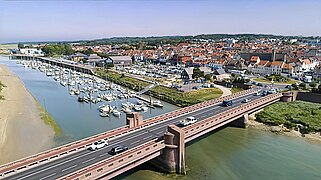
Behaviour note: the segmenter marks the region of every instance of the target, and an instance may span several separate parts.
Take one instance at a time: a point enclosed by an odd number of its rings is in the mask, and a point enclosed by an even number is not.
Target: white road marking
[[[52,174],[47,176],[40,179],[41,180],[48,178],[57,174],[55,173]]]
[[[135,144],[141,141],[140,140],[130,143],[130,145]]]
[[[23,177],[18,179],[19,180],[24,179],[28,177],[32,176],[41,172],[45,171],[69,162],[80,158],[87,155],[97,152],[98,151],[94,151],[87,153],[68,160],[49,167],[38,171]],[[130,139],[132,139],[136,137],[140,136],[144,134],[151,133],[150,132],[146,132],[133,136],[129,138],[119,141],[112,145],[117,145],[121,143]],[[208,107],[209,108],[208,110],[199,112],[193,115],[194,116],[210,111],[212,111],[216,109],[222,107],[218,105],[215,105],[214,108],[210,108],[213,106]],[[150,131],[157,130],[165,127],[163,126],[149,130]],[[172,119],[177,118],[182,116],[186,116],[185,112],[184,114],[171,118]],[[242,100],[241,98],[239,100],[235,100],[235,102],[238,102]],[[163,121],[160,123],[164,123],[171,120],[166,120],[168,121]],[[159,132],[155,134],[161,134],[164,132]],[[243,98],[248,97],[246,96],[241,97]],[[109,147],[110,145],[106,146]],[[148,127],[149,126],[145,127],[148,128]],[[174,121],[177,122],[179,121]],[[251,95],[247,95],[249,96]],[[255,99],[254,97],[253,99]],[[212,113],[214,113],[213,111]],[[145,129],[144,127],[143,129]],[[100,150],[102,150],[101,148]]]
[[[108,155],[108,153],[104,153],[104,154],[99,155],[100,157]]]
[[[73,168],[77,166],[78,165],[73,165],[75,166],[72,166],[62,170],[62,172],[66,171]]]
[[[82,164],[84,164],[95,159],[95,158],[95,157],[82,162]]]
[[[142,139],[145,139],[143,140],[151,138],[153,135],[149,135],[151,136],[148,136]]]

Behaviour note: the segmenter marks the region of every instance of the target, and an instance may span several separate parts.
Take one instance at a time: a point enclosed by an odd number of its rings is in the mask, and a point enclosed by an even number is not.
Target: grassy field
[[[154,97],[158,97],[161,99],[171,103],[179,106],[184,107],[216,98],[221,96],[223,92],[219,89],[215,88],[209,88],[197,90],[189,92],[180,92],[173,88],[171,88],[160,86],[156,86],[158,87],[155,87],[149,91]]]
[[[289,79],[291,80],[289,80],[285,82],[276,82],[275,80],[274,84],[293,84],[299,81],[295,80]],[[254,81],[266,83],[270,83],[272,82],[264,78],[255,78]]]
[[[133,78],[124,76],[120,74],[106,70],[97,70],[96,72],[98,76],[102,78],[120,85],[126,87],[130,88],[130,89],[138,91],[143,89],[144,88],[149,85],[149,83]]]
[[[17,49],[18,48],[18,44],[0,44],[0,49],[4,48],[5,49]]]
[[[256,120],[268,124],[275,125],[279,125],[283,124],[289,128],[293,128],[300,124],[304,126],[301,132],[305,133],[312,132],[321,132],[321,104],[305,102],[301,101],[297,101],[288,103],[284,102],[279,102],[271,105],[267,107],[262,111],[256,114]]]
[[[242,88],[238,87],[235,87],[231,88],[231,90],[232,94],[245,90]]]

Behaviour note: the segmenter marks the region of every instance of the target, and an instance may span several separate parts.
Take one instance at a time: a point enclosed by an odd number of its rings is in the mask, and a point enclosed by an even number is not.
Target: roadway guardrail
[[[0,166],[0,177],[1,177],[24,170],[30,167],[34,167],[36,165],[54,160],[60,157],[85,149],[89,145],[94,142],[100,139],[113,138],[117,137],[136,130],[145,127],[164,121],[168,120],[174,117],[207,107],[215,104],[220,103],[224,100],[228,99],[232,99],[247,95],[257,91],[259,91],[255,89],[251,89],[243,91],[227,96],[218,98],[176,110],[144,121],[142,125],[137,127],[131,128],[124,126],[114,130],[109,131],[96,135],[80,140],[61,146],[40,153]]]
[[[165,146],[164,140],[157,142],[154,140],[152,140],[134,148],[124,152],[124,153],[120,154],[96,163],[88,167],[86,167],[70,174],[60,178],[58,179],[78,179],[76,178],[83,179],[85,178],[90,179],[96,179],[98,175],[99,176],[103,175],[107,173],[112,173],[124,167],[128,168],[127,166],[132,163],[135,163],[135,165],[140,165],[135,161],[137,161],[166,147]],[[108,180],[112,177],[107,177]],[[144,162],[140,162],[140,164],[142,163]],[[157,156],[159,155],[158,153]]]
[[[219,125],[221,126],[226,124],[229,123],[237,118],[250,110],[254,110],[257,108],[262,107],[262,105],[268,105],[275,100],[277,100],[282,96],[281,92],[276,94],[268,95],[268,96],[255,100],[246,104],[242,105],[239,106],[223,112],[199,122],[183,128],[185,132],[185,138],[189,140],[187,142],[192,139],[189,138],[193,136],[196,134],[199,136],[205,134],[207,129],[213,126]],[[200,134],[198,133],[203,132]]]

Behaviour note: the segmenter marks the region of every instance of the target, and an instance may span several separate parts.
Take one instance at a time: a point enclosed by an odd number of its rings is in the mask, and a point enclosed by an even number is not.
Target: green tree
[[[305,89],[306,89],[306,84],[305,83],[301,83],[299,86],[300,88]]]
[[[202,71],[198,68],[194,68],[193,71],[192,79],[193,77],[193,79],[197,79],[203,77],[204,77],[204,72]]]
[[[20,43],[18,43],[18,48],[20,49],[24,48],[24,44]]]
[[[317,86],[316,82],[310,82],[309,85],[310,87],[315,88]]]
[[[211,80],[212,76],[211,74],[207,74],[206,76],[205,74],[205,79],[207,80]]]

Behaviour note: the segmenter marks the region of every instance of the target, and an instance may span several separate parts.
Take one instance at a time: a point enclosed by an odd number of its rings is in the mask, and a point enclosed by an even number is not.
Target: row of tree
[[[69,44],[51,44],[44,46],[41,50],[48,56],[53,56],[70,55],[74,53],[74,52],[71,45]]]

